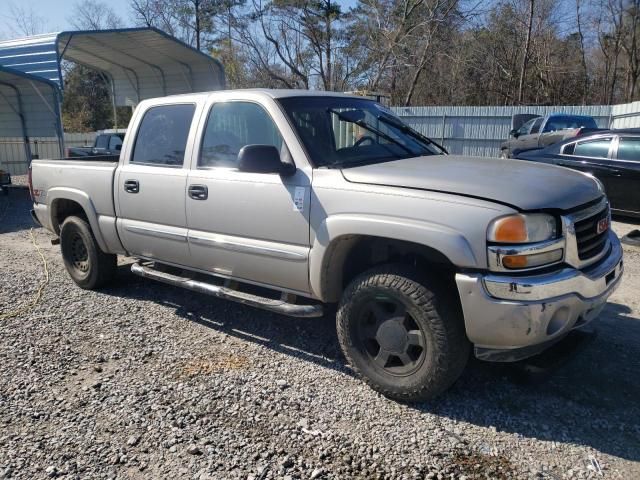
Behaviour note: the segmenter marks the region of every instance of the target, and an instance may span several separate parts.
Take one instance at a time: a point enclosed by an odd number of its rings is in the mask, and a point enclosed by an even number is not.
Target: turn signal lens
[[[563,257],[563,249],[558,249],[553,251],[536,254],[522,255],[506,255],[502,257],[502,263],[505,268],[510,269],[516,269],[531,268],[554,263],[560,261]]]
[[[493,232],[494,241],[504,243],[519,243],[526,242],[527,238],[527,234],[526,225],[524,217],[518,215],[502,218],[495,222]]]
[[[503,267],[511,269],[525,268],[528,266],[527,257],[523,255],[511,255],[503,257]]]
[[[540,242],[556,238],[557,234],[556,220],[553,216],[546,214],[517,214],[499,218],[493,221],[490,225],[487,234],[487,238],[490,242],[510,244]]]

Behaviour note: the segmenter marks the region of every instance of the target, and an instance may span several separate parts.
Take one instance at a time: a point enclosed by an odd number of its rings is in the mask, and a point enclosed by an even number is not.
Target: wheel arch
[[[55,188],[49,190],[48,194],[50,222],[52,228],[56,235],[59,235],[62,224],[67,217],[74,215],[83,216],[88,222],[91,228],[93,234],[99,246],[106,253],[108,249],[100,230],[97,213],[90,198],[85,192],[75,189],[65,188],[63,189]]]
[[[323,223],[323,227],[317,231],[317,236],[310,255],[310,282],[314,295],[326,302],[336,302],[348,282],[358,274],[376,265],[393,262],[402,263],[412,263],[421,268],[428,266],[447,272],[453,272],[459,267],[467,266],[472,267],[477,266],[477,261],[467,240],[460,233],[443,226],[426,224],[416,225],[405,220],[391,221],[387,219],[379,219],[375,222],[347,217],[339,220],[332,219]]]

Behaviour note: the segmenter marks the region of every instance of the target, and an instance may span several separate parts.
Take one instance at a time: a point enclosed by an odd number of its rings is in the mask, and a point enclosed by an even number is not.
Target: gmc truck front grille
[[[574,226],[576,235],[578,254],[579,259],[583,261],[587,260],[596,256],[602,252],[606,245],[606,241],[609,227],[609,210],[607,205],[601,210],[591,216],[576,222]],[[606,228],[602,229],[604,221],[606,221]]]

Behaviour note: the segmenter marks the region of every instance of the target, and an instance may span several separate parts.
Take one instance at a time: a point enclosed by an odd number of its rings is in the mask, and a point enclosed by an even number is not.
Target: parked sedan
[[[9,173],[4,171],[0,169],[0,190],[4,195],[8,195],[9,189],[8,191],[8,187],[11,183],[11,177]]]
[[[591,174],[599,179],[603,184],[610,202],[613,212],[622,215],[640,217],[640,129],[602,131],[588,136],[566,140],[543,149],[521,152],[515,158],[519,159],[553,164],[577,170]]]

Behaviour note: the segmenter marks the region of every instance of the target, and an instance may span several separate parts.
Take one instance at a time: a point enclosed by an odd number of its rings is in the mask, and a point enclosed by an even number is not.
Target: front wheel
[[[433,398],[451,386],[463,371],[468,358],[470,345],[466,338],[460,307],[451,292],[443,291],[436,294],[436,290],[427,279],[422,279],[414,269],[391,265],[367,271],[353,280],[345,291],[337,312],[337,332],[342,349],[347,359],[356,372],[374,389],[391,398],[408,401],[421,401]]]
[[[62,225],[60,233],[60,242],[64,264],[69,274],[76,284],[84,289],[95,289],[105,285],[115,276],[117,261],[117,255],[104,253],[97,243],[89,225],[85,219],[71,215],[65,219]]]
[[[500,154],[500,158],[503,159],[508,159],[510,158],[508,150],[504,149],[502,149]]]

